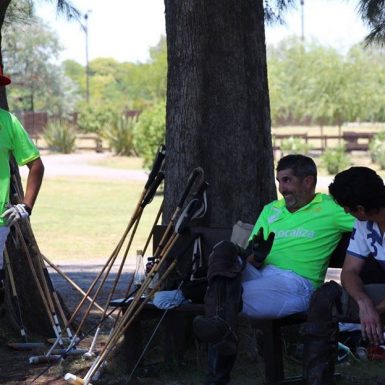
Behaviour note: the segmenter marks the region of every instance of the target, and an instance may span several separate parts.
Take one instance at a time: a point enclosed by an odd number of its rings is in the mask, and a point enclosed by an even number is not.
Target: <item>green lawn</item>
[[[45,178],[31,219],[33,230],[42,253],[54,262],[87,263],[95,259],[103,261],[109,257],[125,231],[145,183],[136,181],[124,181],[108,180],[78,177],[61,177],[59,178]],[[135,255],[137,248],[143,248],[162,200],[158,195],[154,200],[144,211],[138,230],[131,248],[130,255]]]

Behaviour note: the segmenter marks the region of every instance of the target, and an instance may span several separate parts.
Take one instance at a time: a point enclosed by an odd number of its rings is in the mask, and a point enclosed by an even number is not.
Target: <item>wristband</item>
[[[24,203],[22,203],[22,204],[29,216],[31,216],[32,210],[32,208],[26,204]]]

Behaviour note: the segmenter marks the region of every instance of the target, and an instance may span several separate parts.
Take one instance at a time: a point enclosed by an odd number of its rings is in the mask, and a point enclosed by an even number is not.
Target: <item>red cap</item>
[[[7,76],[6,77],[3,73],[3,70],[1,66],[0,67],[0,86],[5,86],[11,83],[11,79]]]

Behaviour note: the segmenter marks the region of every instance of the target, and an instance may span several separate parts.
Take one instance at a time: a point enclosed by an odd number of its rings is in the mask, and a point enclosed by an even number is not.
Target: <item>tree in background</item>
[[[165,101],[161,101],[155,105],[144,110],[140,115],[137,123],[134,128],[134,146],[137,152],[144,160],[144,168],[150,168],[160,145],[164,143],[165,137],[166,113]]]
[[[323,46],[314,42],[303,42],[296,38],[289,38],[270,48],[268,54],[269,82],[273,125],[298,124],[336,125],[341,126],[344,122],[355,121],[384,121],[383,109],[385,94],[384,80],[385,66],[384,49],[376,47],[365,47],[361,45],[354,46],[345,54],[338,53],[335,49]]]
[[[27,23],[15,22],[4,28],[3,37],[3,59],[4,65],[12,79],[12,85],[9,89],[9,99],[13,111],[45,111],[52,115],[64,116],[74,112],[76,103],[79,99],[79,93],[76,85],[69,77],[65,76],[62,67],[54,63],[61,49],[59,42],[54,32],[44,25],[41,19],[31,16]]]

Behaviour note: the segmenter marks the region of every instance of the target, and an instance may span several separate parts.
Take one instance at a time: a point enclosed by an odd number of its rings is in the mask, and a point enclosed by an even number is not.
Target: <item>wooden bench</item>
[[[272,319],[250,320],[252,326],[262,331],[263,358],[265,366],[265,378],[267,384],[281,384],[298,383],[302,377],[289,378],[285,379],[284,373],[282,336],[281,329],[286,326],[303,323],[306,319],[306,313],[300,313],[278,319]],[[162,324],[162,348],[164,361],[173,360],[183,360],[188,339],[192,336],[192,320],[196,315],[205,313],[203,304],[187,304],[168,310]],[[128,365],[133,367],[143,351],[143,321],[159,319],[165,311],[157,308],[151,304],[146,304],[139,316],[126,331],[124,344]],[[178,250],[187,243],[193,234],[201,234],[203,255],[207,258],[213,246],[222,239],[230,239],[231,229],[207,228],[197,227],[191,229],[190,233],[183,235],[176,245],[174,250]],[[342,267],[346,249],[351,234],[346,233],[343,237],[333,253],[330,262],[330,267]],[[159,227],[155,230],[154,245],[158,243],[164,228]],[[188,262],[184,259],[178,267],[180,276],[185,272]],[[193,250],[189,250],[187,255],[191,255]],[[116,306],[116,301],[110,304]]]

